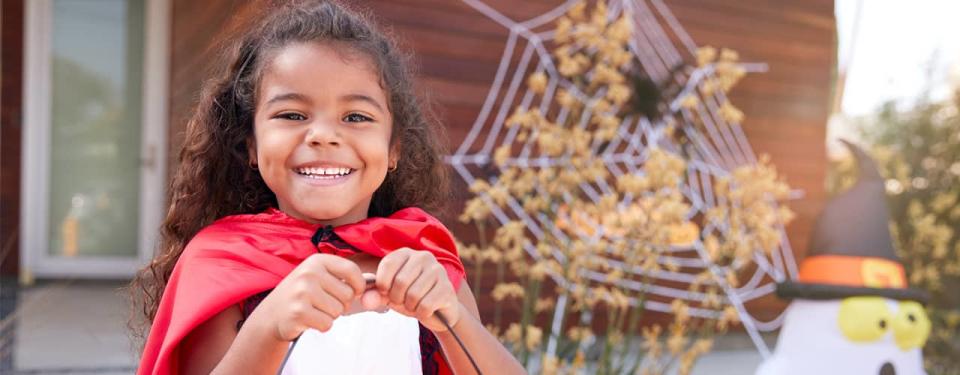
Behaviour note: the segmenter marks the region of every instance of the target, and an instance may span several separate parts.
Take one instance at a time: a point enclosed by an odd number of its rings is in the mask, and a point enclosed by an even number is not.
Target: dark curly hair
[[[397,167],[374,193],[368,216],[387,216],[404,207],[416,206],[428,210],[439,209],[448,196],[446,169],[443,164],[442,131],[415,93],[409,59],[389,36],[379,30],[369,16],[346,8],[337,2],[313,0],[266,4],[267,14],[238,29],[240,34],[228,41],[216,73],[204,85],[200,99],[186,127],[185,143],[179,156],[180,162],[169,188],[169,207],[160,231],[159,247],[157,256],[138,273],[128,288],[137,312],[130,325],[135,335],[141,339],[155,315],[166,284],[185,246],[200,229],[225,216],[260,212],[277,204],[275,195],[267,186],[256,169],[249,165],[248,142],[253,136],[253,122],[258,83],[263,70],[277,51],[291,44],[307,42],[327,42],[338,43],[371,60],[380,75],[380,83],[386,94],[393,119],[391,144],[398,147],[400,155]]]

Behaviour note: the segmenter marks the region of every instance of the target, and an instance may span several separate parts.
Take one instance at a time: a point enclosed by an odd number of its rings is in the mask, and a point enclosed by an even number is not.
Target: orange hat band
[[[900,263],[888,259],[873,257],[864,257],[833,255],[817,255],[806,258],[802,263],[800,269],[799,282],[806,283],[841,285],[859,287],[882,288],[906,288],[904,269]]]

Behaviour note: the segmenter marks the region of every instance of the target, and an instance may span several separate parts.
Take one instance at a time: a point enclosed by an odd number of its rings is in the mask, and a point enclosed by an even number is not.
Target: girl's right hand
[[[335,255],[323,254],[314,254],[307,258],[282,280],[272,292],[261,302],[248,319],[247,324],[255,320],[259,323],[265,325],[278,341],[290,341],[298,337],[305,329],[312,328],[324,332],[330,329],[335,319],[347,311],[353,301],[364,292],[365,284],[360,268],[352,261]]]

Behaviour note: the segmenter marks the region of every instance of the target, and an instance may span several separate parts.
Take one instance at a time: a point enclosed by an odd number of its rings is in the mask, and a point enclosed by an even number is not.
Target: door
[[[24,147],[22,191],[22,277],[28,281],[36,277],[124,278],[130,276],[153,254],[163,201],[167,116],[169,0],[32,0],[27,2],[26,21],[24,96]]]

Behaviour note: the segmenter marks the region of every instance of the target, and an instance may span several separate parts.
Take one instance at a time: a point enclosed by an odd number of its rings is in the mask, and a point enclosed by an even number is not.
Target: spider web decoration
[[[615,20],[626,11],[633,21],[633,34],[629,47],[640,70],[654,82],[668,82],[678,88],[666,101],[666,109],[656,116],[625,115],[611,144],[598,154],[612,176],[644,173],[641,169],[652,145],[678,153],[681,147],[663,132],[668,123],[680,124],[676,130],[688,139],[686,181],[680,190],[691,205],[690,218],[703,214],[720,203],[712,185],[718,178],[727,176],[738,166],[755,164],[757,160],[739,124],[729,122],[720,114],[721,104],[727,102],[723,92],[717,89],[707,96],[699,89],[706,80],[714,76],[714,65],[676,69],[696,56],[697,47],[661,0],[612,0],[608,6],[608,19]],[[476,119],[461,145],[445,159],[470,186],[477,179],[487,179],[495,169],[492,152],[500,145],[517,145],[522,151],[510,155],[504,166],[533,168],[556,165],[558,160],[532,152],[533,137],[517,140],[517,127],[506,127],[505,121],[515,107],[525,109],[538,106],[543,114],[555,105],[555,92],[560,88],[570,89],[573,84],[558,73],[553,57],[545,46],[553,37],[552,23],[578,1],[571,0],[545,13],[525,21],[513,21],[480,0],[461,0],[509,31],[504,50],[492,85]],[[735,307],[743,326],[761,355],[766,357],[771,353],[759,334],[779,328],[783,315],[768,321],[757,320],[744,306],[746,302],[774,293],[776,282],[796,278],[798,272],[785,231],[780,226],[781,244],[768,255],[761,251],[753,252],[754,270],[736,262],[729,267],[742,272],[752,272],[748,281],[739,286],[730,285],[724,277],[727,269],[712,263],[700,239],[688,246],[674,246],[662,253],[659,262],[672,262],[682,268],[678,271],[666,270],[644,271],[613,259],[608,260],[612,267],[620,267],[628,275],[644,275],[655,281],[648,283],[625,279],[621,286],[670,300],[679,299],[691,302],[704,302],[705,294],[670,285],[693,283],[698,271],[708,270],[713,277],[707,283],[717,286],[722,293],[722,304]],[[529,234],[540,240],[549,233],[559,239],[570,239],[544,217],[533,217],[512,197],[503,209],[485,195],[480,195],[500,224],[518,220],[524,223]],[[527,74],[540,71],[546,74],[549,81],[538,103],[537,96],[523,85]],[[594,202],[612,189],[602,181],[595,184],[581,184],[582,193]],[[690,306],[690,315],[708,319],[719,319],[723,310]],[[647,299],[643,301],[644,309],[670,313],[670,303]],[[560,319],[566,296],[558,298],[553,332],[560,332]],[[766,64],[739,64],[746,72],[764,72]],[[606,282],[606,274],[587,270],[587,278],[600,283]],[[700,238],[723,229],[707,224],[702,228]],[[588,113],[593,99],[581,94],[577,96]],[[691,95],[699,99],[696,106],[683,106],[683,99]],[[555,354],[556,340],[551,336],[547,345],[547,354]],[[528,242],[524,248],[531,257],[539,257],[534,246]],[[561,287],[571,288],[558,274],[550,277]],[[568,113],[560,110],[558,122],[563,122]],[[555,250],[554,255],[562,261],[563,255]],[[681,126],[696,123],[702,126]]]

